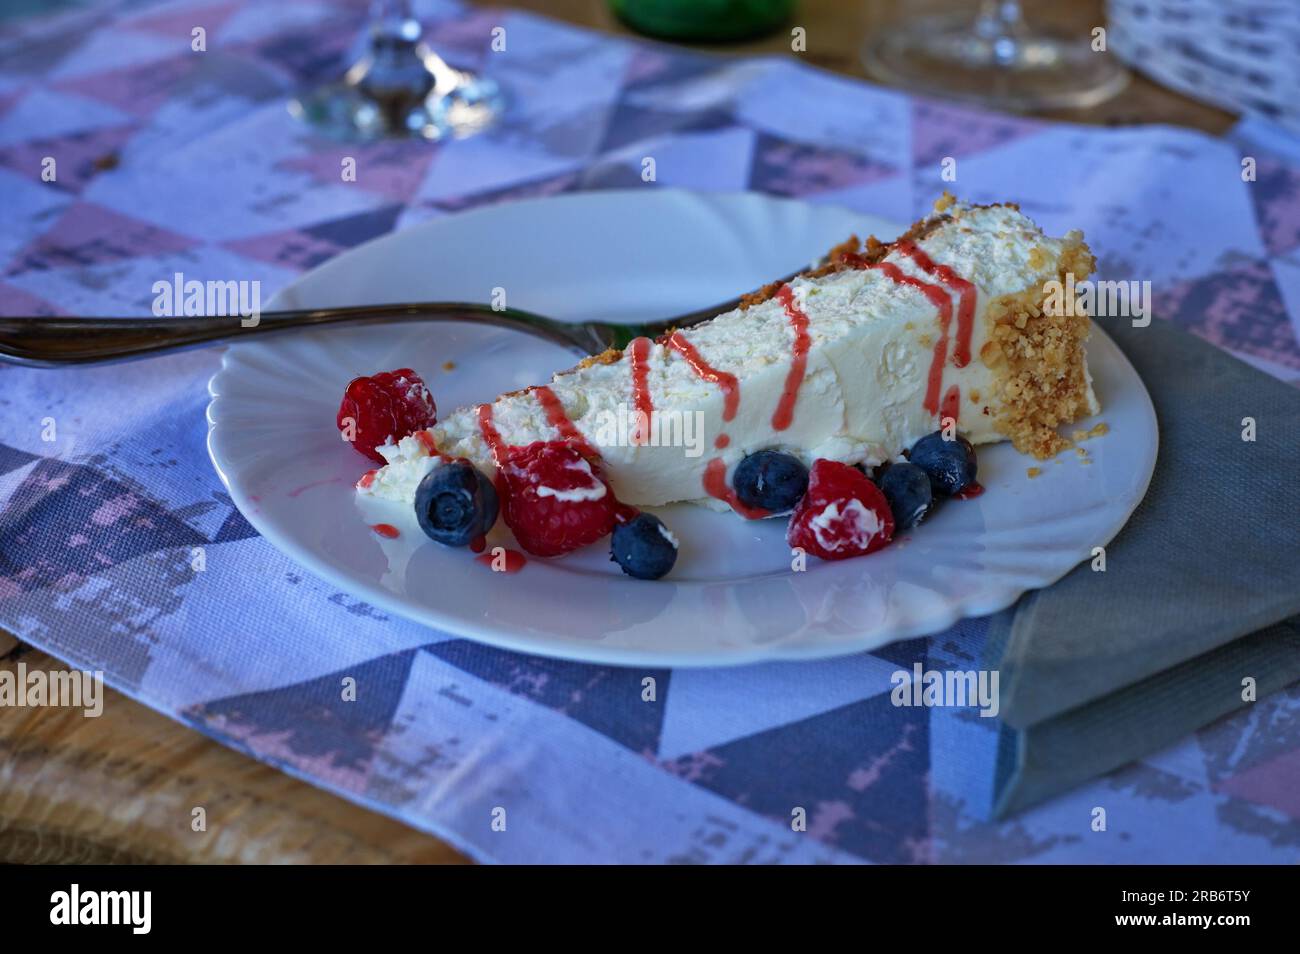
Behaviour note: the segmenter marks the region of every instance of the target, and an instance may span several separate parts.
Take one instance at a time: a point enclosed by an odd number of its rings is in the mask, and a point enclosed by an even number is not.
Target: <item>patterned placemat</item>
[[[442,836],[480,858],[510,861],[1294,861],[1300,844],[1300,692],[1294,686],[1161,752],[1003,823],[991,822],[997,729],[972,709],[895,707],[889,692],[895,670],[974,668],[985,643],[986,620],[844,660],[717,671],[631,671],[543,660],[484,647],[391,617],[304,572],[259,538],[229,502],[204,453],[206,384],[220,357],[211,349],[125,366],[57,372],[0,368],[0,625],[74,664],[100,670],[125,693],[285,771]],[[766,191],[911,221],[945,186],[973,201],[1015,199],[1049,231],[1084,228],[1106,277],[1151,280],[1157,312],[1286,381],[1300,380],[1300,167],[1292,142],[1255,123],[1225,141],[1166,127],[1096,129],[990,115],[904,96],[807,68],[788,58],[720,59],[598,35],[525,14],[418,3],[434,44],[454,62],[495,75],[513,99],[507,120],[491,134],[459,142],[345,146],[320,139],[291,120],[284,106],[290,92],[332,76],[358,34],[366,4],[181,2],[98,5],[0,23],[0,311],[7,314],[148,314],[154,282],[172,277],[260,279],[267,293],[342,250],[415,221],[523,196],[615,187]],[[356,158],[356,182],[340,181],[340,163]],[[642,181],[643,157],[656,158],[657,182]],[[506,50],[489,50],[492,28],[505,28]],[[357,701],[340,700],[344,678],[356,679]],[[1107,809],[1107,830],[1092,830],[1097,806]],[[56,159],[55,181],[42,181],[47,156]],[[195,27],[203,27],[206,50],[192,50]]]

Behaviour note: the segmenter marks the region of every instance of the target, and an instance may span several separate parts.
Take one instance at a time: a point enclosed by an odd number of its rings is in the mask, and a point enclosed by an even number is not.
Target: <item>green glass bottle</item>
[[[665,39],[680,41],[734,41],[754,38],[774,31],[788,21],[794,9],[794,0],[609,0],[612,11],[631,28],[645,34]]]

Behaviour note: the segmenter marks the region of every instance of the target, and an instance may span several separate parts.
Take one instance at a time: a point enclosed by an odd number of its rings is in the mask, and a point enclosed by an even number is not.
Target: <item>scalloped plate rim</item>
[[[934,603],[925,618],[892,630],[886,635],[824,636],[812,641],[783,640],[695,652],[666,654],[651,647],[638,648],[566,641],[550,644],[535,636],[470,625],[461,617],[433,613],[382,587],[343,573],[321,559],[321,555],[288,536],[256,506],[232,466],[227,411],[239,402],[231,389],[245,352],[271,347],[278,336],[229,345],[209,383],[207,448],[213,465],[239,511],[266,540],[314,574],[361,596],[379,608],[452,635],[468,638],[504,649],[560,659],[610,665],[708,667],[742,665],[774,661],[808,661],[876,649],[891,642],[937,633],[965,618],[987,615],[1007,608],[1028,590],[1051,585],[1092,554],[1092,546],[1105,546],[1119,532],[1148,491],[1158,449],[1158,422],[1149,395],[1131,363],[1095,321],[1090,356],[1103,349],[1131,383],[1136,382],[1152,437],[1150,457],[1134,491],[1116,510],[1104,539],[1096,538],[1066,549],[1068,565],[1033,586],[1004,582],[1006,577],[996,576],[985,591]],[[527,214],[527,210],[570,202],[645,202],[648,196],[671,196],[712,207],[712,213],[733,203],[836,212],[856,220],[873,217],[850,210],[751,193],[698,193],[660,188],[652,192],[629,190],[571,193],[489,206],[426,221],[363,243],[302,274],[268,301],[268,310],[295,301],[309,285],[346,272],[350,265],[390,243],[412,242],[426,232],[456,227],[454,221],[469,216]],[[708,583],[695,582],[678,585],[702,586]]]

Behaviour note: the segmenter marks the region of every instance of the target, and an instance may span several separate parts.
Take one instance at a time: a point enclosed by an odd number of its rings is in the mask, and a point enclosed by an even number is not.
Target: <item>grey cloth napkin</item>
[[[1002,817],[1165,746],[1243,705],[1243,679],[1253,677],[1259,698],[1300,678],[1300,392],[1162,320],[1134,329],[1127,320],[1103,319],[1104,327],[1136,367],[1154,402],[1161,433],[1157,464],[1147,495],[1123,530],[1106,548],[1106,572],[1082,564],[1052,587],[1026,595],[1014,607],[992,618],[983,665],[1000,671],[1001,728],[994,814]],[[1244,442],[1242,419],[1255,420],[1256,440]]]

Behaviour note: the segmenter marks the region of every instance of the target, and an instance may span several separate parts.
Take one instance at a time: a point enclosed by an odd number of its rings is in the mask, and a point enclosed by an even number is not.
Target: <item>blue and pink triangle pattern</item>
[[[986,621],[969,619],[942,634],[835,661],[704,671],[609,668],[534,658],[477,645],[393,617],[307,574],[258,536],[226,497],[204,451],[205,384],[219,358],[201,350],[133,366],[57,373],[0,367],[0,626],[76,665],[103,670],[112,686],[218,740],[324,788],[445,838],[477,858],[513,862],[1294,862],[1299,844],[1300,692],[1293,687],[1158,753],[1006,821],[990,820],[999,730],[972,710],[899,708],[889,703],[890,674],[913,666],[970,668],[984,648]],[[583,31],[532,15],[443,2],[416,3],[434,45],[454,63],[493,74],[512,96],[510,115],[490,134],[458,142],[339,147],[294,124],[283,106],[292,91],[331,76],[356,40],[366,2],[163,0],[80,5],[0,22],[0,313],[13,314],[147,313],[153,279],[178,271],[258,279],[271,291],[342,250],[410,223],[494,202],[585,189],[668,186],[769,192],[910,221],[940,189],[943,158],[960,161],[963,194],[978,202],[1013,195],[1049,230],[1084,227],[1110,275],[1157,279],[1157,310],[1281,379],[1300,382],[1300,148],[1258,123],[1244,123],[1226,140],[1166,127],[1099,129],[982,114],[828,75],[787,58],[723,59]],[[355,184],[338,182],[344,154],[367,171]],[[653,148],[659,182],[642,183],[638,161]],[[1107,806],[1109,831],[1091,831],[1091,809]],[[505,27],[507,50],[490,52],[491,30]],[[1240,179],[1243,155],[1258,162],[1255,182]],[[43,418],[60,421],[57,439],[43,440]],[[45,157],[58,160],[55,181],[40,177]],[[191,49],[194,28],[205,28],[206,51]],[[207,553],[204,573],[191,566],[195,546]]]

